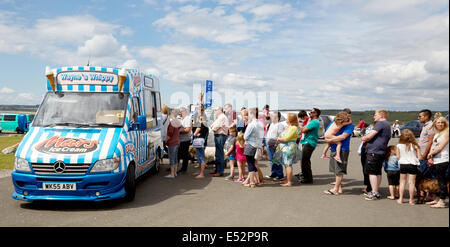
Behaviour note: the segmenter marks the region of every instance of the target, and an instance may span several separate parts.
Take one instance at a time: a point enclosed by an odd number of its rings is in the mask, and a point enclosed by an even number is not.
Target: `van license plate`
[[[43,183],[43,190],[60,190],[75,191],[76,189],[76,184],[74,183]]]

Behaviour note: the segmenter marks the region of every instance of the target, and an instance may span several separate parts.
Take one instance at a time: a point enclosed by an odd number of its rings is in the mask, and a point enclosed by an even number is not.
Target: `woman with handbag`
[[[259,147],[261,147],[262,141],[260,137],[261,131],[261,127],[258,119],[257,118],[257,112],[256,108],[251,108],[248,112],[249,123],[244,134],[245,143],[244,150],[244,154],[245,154],[248,166],[248,178],[243,183],[244,186],[253,188],[256,186],[261,186],[258,176],[258,171],[255,162],[255,155]]]
[[[206,166],[205,153],[205,148],[207,145],[207,137],[209,130],[206,120],[206,117],[204,111],[204,105],[202,104],[199,108],[199,113],[197,116],[196,122],[199,124],[194,127],[193,142],[192,146],[196,149],[196,157],[197,161],[200,165],[200,172],[194,174],[196,179],[200,179],[205,177],[204,175],[204,171]]]
[[[292,180],[293,170],[292,165],[296,163],[297,161],[298,144],[296,142],[298,135],[298,124],[299,124],[297,115],[293,113],[289,113],[286,121],[288,125],[285,130],[277,140],[277,145],[275,153],[273,156],[272,161],[276,164],[285,166],[286,174],[286,180],[280,183],[281,186],[288,187],[292,186]]]

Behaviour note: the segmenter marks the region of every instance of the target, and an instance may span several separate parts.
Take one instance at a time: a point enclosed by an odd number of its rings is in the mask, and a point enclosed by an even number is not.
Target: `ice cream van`
[[[27,133],[18,147],[15,156],[15,162],[12,180],[15,189],[12,198],[25,201],[46,200],[65,200],[98,201],[123,198],[128,201],[135,199],[136,179],[147,172],[158,172],[162,146],[161,133],[161,103],[159,82],[156,77],[142,73],[138,70],[85,66],[78,67],[46,68],[47,92]]]

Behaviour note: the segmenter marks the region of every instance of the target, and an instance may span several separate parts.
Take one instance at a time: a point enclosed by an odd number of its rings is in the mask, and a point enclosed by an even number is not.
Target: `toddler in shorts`
[[[397,196],[398,198],[399,190],[400,172],[400,168],[398,163],[398,159],[396,155],[397,150],[397,146],[392,145],[388,147],[386,155],[386,158],[384,162],[384,169],[387,175],[388,182],[390,194],[390,195],[386,197],[391,200],[394,200]]]

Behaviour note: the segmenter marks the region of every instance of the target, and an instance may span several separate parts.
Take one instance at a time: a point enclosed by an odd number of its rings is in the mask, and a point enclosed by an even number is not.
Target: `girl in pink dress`
[[[239,176],[238,178],[233,181],[235,182],[244,182],[245,173],[245,169],[244,167],[246,162],[246,158],[244,154],[244,143],[245,145],[244,135],[243,133],[239,133],[236,139],[236,144],[235,142],[236,150],[236,158],[235,156],[238,166]]]

